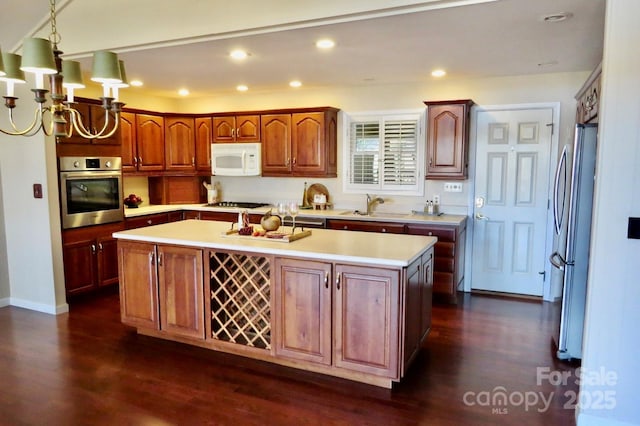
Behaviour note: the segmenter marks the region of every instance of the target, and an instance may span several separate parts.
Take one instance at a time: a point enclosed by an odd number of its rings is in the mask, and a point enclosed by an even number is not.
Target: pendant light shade
[[[99,83],[108,85],[116,83],[120,83],[122,79],[120,71],[120,65],[118,59],[117,54],[107,51],[98,51],[94,53],[93,60],[93,70],[91,80]]]
[[[68,88],[85,88],[82,76],[80,64],[78,61],[67,60],[63,60],[62,65],[63,87]]]
[[[21,68],[21,56],[16,54],[8,53],[2,53],[2,60],[4,64],[4,76],[0,77],[0,80],[6,81],[10,81],[14,83],[25,83],[25,75]]]
[[[56,74],[57,70],[54,56],[50,40],[42,39],[43,38],[28,38],[24,40],[23,47],[23,55],[21,69],[27,72],[43,74]]]

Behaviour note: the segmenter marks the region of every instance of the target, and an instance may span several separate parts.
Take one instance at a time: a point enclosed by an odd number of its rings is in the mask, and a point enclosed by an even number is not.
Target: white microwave
[[[257,176],[261,175],[261,143],[213,143],[211,146],[211,155],[212,175],[223,176]]]

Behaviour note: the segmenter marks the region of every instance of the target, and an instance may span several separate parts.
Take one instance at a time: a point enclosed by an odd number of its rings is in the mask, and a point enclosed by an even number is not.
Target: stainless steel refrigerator
[[[557,358],[566,360],[581,359],[586,298],[588,268],[596,162],[597,124],[577,124],[573,144],[565,146],[556,171],[554,190],[554,215],[555,229],[559,243],[557,250],[549,257],[552,265],[561,270],[563,279],[560,306],[560,313],[557,317],[558,331],[553,337],[557,348]]]

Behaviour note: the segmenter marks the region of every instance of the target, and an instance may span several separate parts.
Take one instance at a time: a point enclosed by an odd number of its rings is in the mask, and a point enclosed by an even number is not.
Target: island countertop
[[[186,220],[113,233],[114,238],[133,241],[250,252],[283,256],[300,256],[311,259],[374,264],[382,266],[405,267],[436,243],[437,238],[428,236],[396,234],[386,234],[320,229],[313,229],[310,236],[289,243],[272,240],[262,237],[245,237],[234,235],[223,235],[229,228],[229,222]]]

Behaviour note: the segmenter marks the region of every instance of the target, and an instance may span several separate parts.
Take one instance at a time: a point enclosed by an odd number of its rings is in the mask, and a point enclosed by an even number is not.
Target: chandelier
[[[51,33],[48,40],[41,38],[26,38],[23,43],[23,56],[0,51],[0,80],[6,84],[5,105],[7,109],[11,129],[0,129],[1,133],[14,136],[31,136],[41,130],[48,136],[69,137],[75,132],[83,138],[92,139],[103,139],[111,137],[118,129],[123,103],[118,101],[118,89],[129,86],[126,79],[123,61],[119,60],[115,53],[106,51],[95,51],[93,58],[93,69],[91,80],[103,86],[102,106],[105,115],[103,127],[93,132],[85,127],[81,114],[75,107],[74,90],[85,87],[79,62],[70,60],[62,60],[60,56],[63,52],[57,48],[61,38],[57,31],[56,20],[55,0],[50,0],[50,15]],[[33,74],[35,79],[35,88],[31,88],[36,104],[33,121],[27,127],[22,129],[15,123],[13,113],[19,99],[15,96],[14,85],[26,83],[25,72]],[[51,105],[45,106],[47,100],[46,96],[49,91],[44,88],[45,75],[49,77]]]

